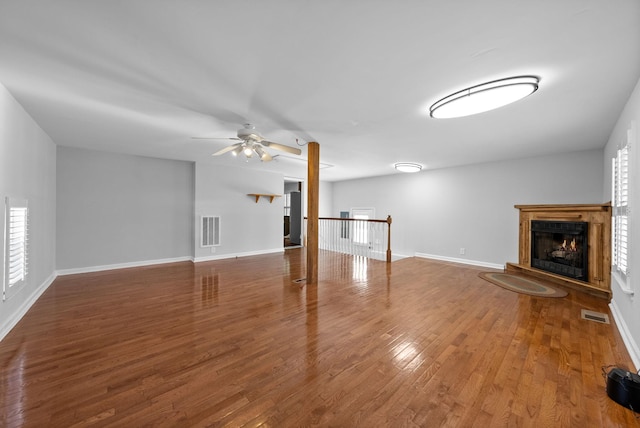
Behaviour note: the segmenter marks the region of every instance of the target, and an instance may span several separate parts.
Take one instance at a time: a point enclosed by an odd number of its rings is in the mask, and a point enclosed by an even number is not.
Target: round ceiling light
[[[497,80],[464,89],[439,100],[430,107],[430,115],[434,118],[453,118],[467,116],[476,114],[499,108],[519,100],[535,92],[538,88],[539,78],[534,76],[520,76]]]
[[[408,163],[404,162],[402,163],[397,163],[394,165],[395,169],[402,172],[411,173],[420,171],[422,169],[422,165],[414,163]]]

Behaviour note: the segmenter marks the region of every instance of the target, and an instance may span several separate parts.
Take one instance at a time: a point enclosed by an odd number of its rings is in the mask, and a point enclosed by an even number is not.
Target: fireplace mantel
[[[610,299],[611,295],[610,286],[611,244],[611,206],[609,202],[605,204],[574,204],[552,205],[514,205],[520,211],[519,218],[519,264],[507,263],[506,271],[518,272],[546,279],[553,282],[582,290]],[[531,220],[588,222],[588,276],[587,281],[577,280],[531,267]]]

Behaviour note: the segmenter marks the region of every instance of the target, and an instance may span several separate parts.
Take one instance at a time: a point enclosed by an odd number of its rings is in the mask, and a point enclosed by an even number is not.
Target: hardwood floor
[[[0,344],[0,425],[8,427],[143,426],[297,426],[372,427],[429,426],[489,427],[512,426],[559,427],[640,426],[633,413],[607,398],[601,366],[632,364],[615,327],[580,319],[581,308],[608,313],[607,301],[570,290],[566,298],[536,298],[507,291],[478,278],[479,268],[414,258],[387,263],[321,251],[318,286],[301,286],[293,280],[305,277],[303,248],[276,254],[194,264],[182,263],[59,277]]]

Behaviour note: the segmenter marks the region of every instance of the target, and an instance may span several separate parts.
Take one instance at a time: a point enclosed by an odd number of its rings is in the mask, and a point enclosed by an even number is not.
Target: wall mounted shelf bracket
[[[269,198],[271,204],[276,197],[280,197],[283,195],[273,194],[258,194],[253,193],[247,195],[250,196],[255,197],[255,203],[259,203],[258,202],[261,196],[262,197]]]

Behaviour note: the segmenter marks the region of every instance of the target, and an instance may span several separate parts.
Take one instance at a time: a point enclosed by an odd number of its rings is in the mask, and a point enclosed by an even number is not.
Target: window
[[[284,216],[290,216],[291,208],[291,194],[289,193],[285,193],[284,196]]]
[[[6,203],[5,252],[5,274],[3,290],[3,299],[6,300],[12,296],[26,283],[28,270],[28,210],[26,201],[7,198]]]
[[[629,163],[630,147],[628,143],[629,139],[628,137],[622,147],[616,152],[616,156],[612,160],[612,273],[618,277],[621,286],[625,292],[631,293],[628,280],[629,272],[629,228],[630,224],[629,217],[630,212],[629,207],[630,184]]]
[[[353,235],[353,242],[357,244],[363,245],[367,245],[370,243],[369,230],[369,225],[368,220],[374,217],[373,209],[364,208],[362,209],[352,209],[351,212],[352,218],[359,221],[352,221],[353,225],[352,229]]]

